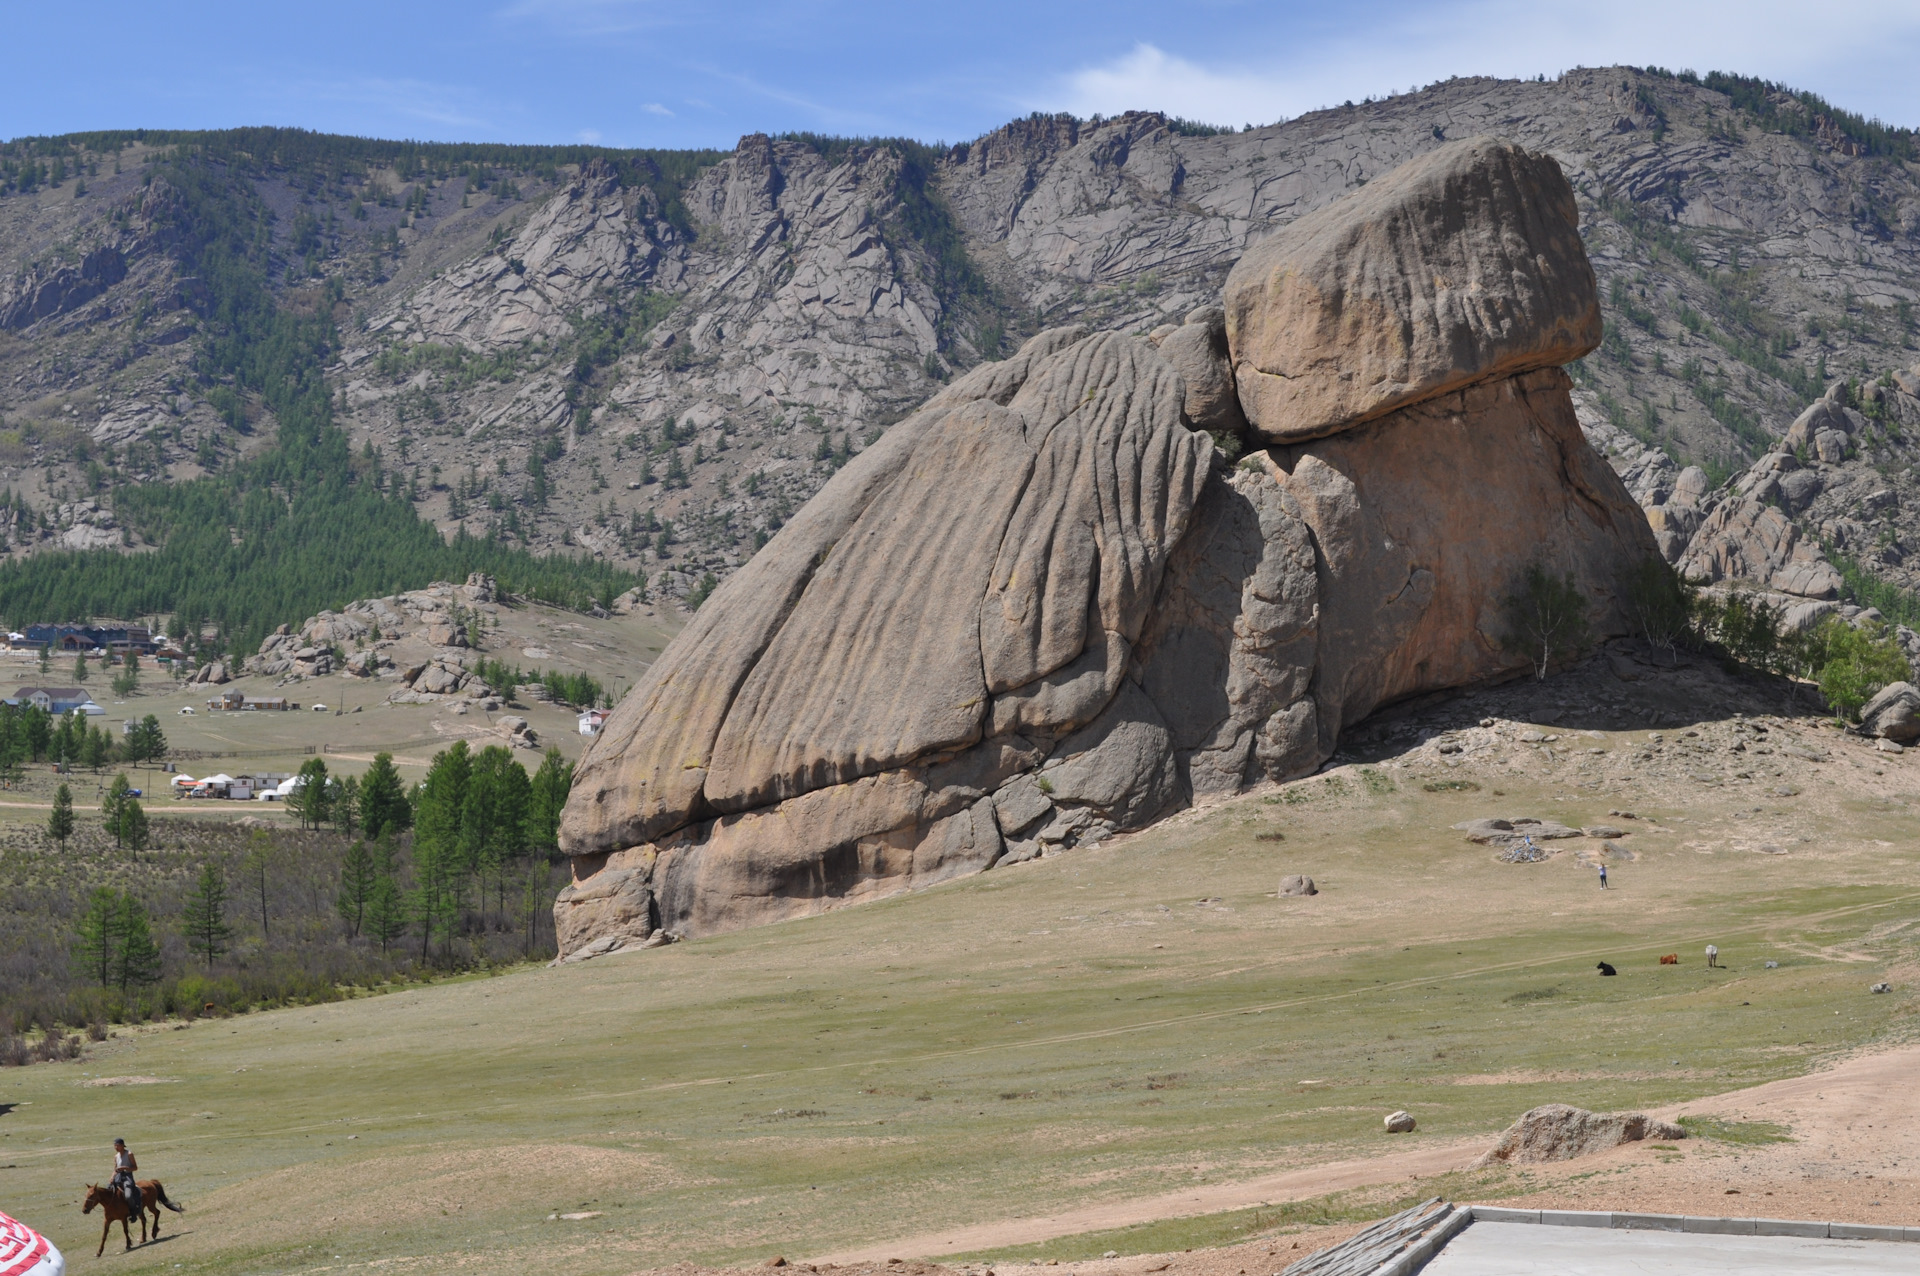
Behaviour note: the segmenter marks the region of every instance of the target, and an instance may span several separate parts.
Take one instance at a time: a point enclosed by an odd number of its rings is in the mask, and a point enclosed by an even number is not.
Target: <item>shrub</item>
[[[1586,600],[1575,584],[1572,575],[1557,576],[1538,562],[1527,568],[1514,592],[1506,600],[1505,611],[1508,630],[1502,642],[1510,650],[1527,657],[1539,679],[1543,681],[1550,666],[1579,653],[1585,646],[1589,630]]]
[[[1625,591],[1630,610],[1650,645],[1674,653],[1678,644],[1692,637],[1696,592],[1664,559],[1647,558],[1629,574]]]

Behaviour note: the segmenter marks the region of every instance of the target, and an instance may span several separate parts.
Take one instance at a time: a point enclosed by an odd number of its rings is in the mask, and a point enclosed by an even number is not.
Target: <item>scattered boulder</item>
[[[1467,834],[1467,840],[1487,845],[1504,846],[1530,838],[1536,841],[1564,839],[1582,836],[1582,831],[1553,821],[1545,821],[1531,817],[1483,818],[1458,823],[1452,827]],[[1620,831],[1611,830],[1606,833],[1588,833],[1587,836],[1624,836]]]
[[[217,660],[210,662],[199,669],[193,679],[194,683],[215,685],[224,684],[232,680],[226,662]]]
[[[1416,1119],[1408,1112],[1401,1110],[1387,1115],[1384,1120],[1384,1125],[1386,1132],[1392,1134],[1415,1132],[1417,1125]]]
[[[538,734],[525,718],[513,715],[503,715],[495,721],[496,727],[507,736],[510,744],[516,747],[538,748]]]
[[[1892,992],[1891,983],[1881,982],[1871,986],[1869,990],[1871,994],[1884,994]]]
[[[1495,1146],[1476,1163],[1482,1167],[1498,1164],[1531,1164],[1571,1160],[1641,1140],[1676,1141],[1687,1137],[1684,1128],[1637,1113],[1600,1114],[1563,1104],[1547,1104],[1528,1111],[1505,1132]]]
[[[1310,876],[1296,874],[1284,876],[1280,880],[1278,892],[1280,896],[1315,896],[1318,892],[1314,881]]]
[[[426,633],[426,640],[432,645],[442,647],[465,647],[469,645],[465,633],[451,624],[437,624],[429,627]]]
[[[1890,684],[1873,697],[1862,710],[1859,729],[1862,734],[1873,736],[1899,744],[1906,744],[1920,738],[1920,690],[1909,682],[1901,681]]]

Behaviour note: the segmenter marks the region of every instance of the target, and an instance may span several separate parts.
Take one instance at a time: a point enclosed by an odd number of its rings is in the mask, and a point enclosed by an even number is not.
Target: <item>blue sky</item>
[[[1920,125],[1920,0],[1607,0],[1558,5],[1550,0],[1347,0],[1345,4],[1225,0],[923,4],[822,0],[701,4],[694,0],[338,0],[316,4],[78,0],[39,4],[9,0],[0,11],[9,50],[0,79],[0,137],[111,127],[215,127],[268,123],[384,137],[682,147],[731,147],[743,132],[800,130],[960,141],[1036,109],[1110,113],[1141,106],[1223,124],[1266,123],[1344,100],[1404,90],[1455,74],[1523,76],[1618,62],[1741,71],[1811,89],[1848,108],[1908,126]]]

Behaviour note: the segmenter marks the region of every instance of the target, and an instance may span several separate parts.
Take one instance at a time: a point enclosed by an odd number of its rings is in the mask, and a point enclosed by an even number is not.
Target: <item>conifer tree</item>
[[[402,831],[412,824],[412,810],[390,752],[377,753],[361,781],[359,803],[361,824],[367,838],[377,838],[387,833]]]
[[[131,893],[121,896],[119,911],[120,918],[118,942],[113,963],[114,980],[125,995],[134,986],[142,986],[157,982],[161,973],[161,953],[152,936],[146,909]]]
[[[76,661],[73,675],[77,684],[83,684],[89,679],[89,670],[86,654],[83,649],[76,654]]]
[[[378,883],[373,857],[363,840],[356,840],[349,847],[343,860],[335,907],[348,929],[349,939],[360,935],[369,902]]]
[[[250,836],[248,850],[242,862],[242,869],[248,890],[255,896],[259,910],[263,940],[269,937],[270,878],[277,865],[276,847],[270,833],[264,829],[256,829]]]
[[[183,909],[181,925],[189,950],[195,954],[204,957],[210,970],[215,961],[229,950],[232,932],[224,919],[229,896],[224,878],[216,862],[209,860],[204,864],[194,892],[189,896]]]
[[[375,844],[373,855],[373,884],[367,900],[363,925],[368,937],[378,942],[384,954],[393,942],[405,935],[410,923],[406,902],[398,885],[393,843],[390,834]]]
[[[317,828],[328,817],[329,777],[324,759],[316,757],[304,762],[298,774],[299,783],[292,789],[287,799],[287,805],[300,820],[302,828]]]
[[[531,780],[528,806],[527,837],[531,844],[550,853],[557,850],[557,831],[560,817],[570,791],[573,777],[573,764],[566,761],[557,747],[548,747],[541,765]]]
[[[113,962],[120,943],[119,929],[121,918],[118,893],[109,887],[94,887],[89,897],[86,909],[78,921],[74,951],[75,962],[90,978],[106,988],[112,983]]]
[[[124,802],[119,819],[126,846],[135,857],[148,846],[150,836],[150,824],[143,807],[137,799],[129,797]]]
[[[124,845],[124,839],[121,816],[124,803],[131,800],[129,796],[131,786],[125,774],[117,774],[104,797],[102,808],[105,829],[115,837],[117,847]]]
[[[67,839],[72,835],[75,825],[70,788],[63,782],[57,789],[47,827],[48,836],[57,842],[64,852]]]

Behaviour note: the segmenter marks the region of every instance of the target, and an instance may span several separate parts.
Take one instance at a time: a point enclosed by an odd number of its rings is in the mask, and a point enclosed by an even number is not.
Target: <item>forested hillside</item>
[[[177,613],[249,646],[265,628],[359,597],[488,569],[506,589],[577,604],[606,599],[644,575],[655,595],[699,600],[843,463],[960,369],[1004,354],[1037,328],[1067,322],[1147,330],[1210,301],[1249,241],[1447,139],[1494,132],[1554,153],[1573,178],[1608,317],[1606,344],[1576,369],[1584,411],[1718,480],[1742,471],[1836,377],[1869,384],[1914,363],[1920,270],[1920,175],[1912,132],[1869,122],[1811,96],[1737,76],[1611,67],[1529,82],[1463,78],[1266,127],[1224,130],[1141,112],[1111,119],[1029,118],[954,147],[888,140],[748,136],[732,153],[400,144],[275,130],[18,138],[0,148],[0,524],[11,565],[0,569],[0,617]]]

